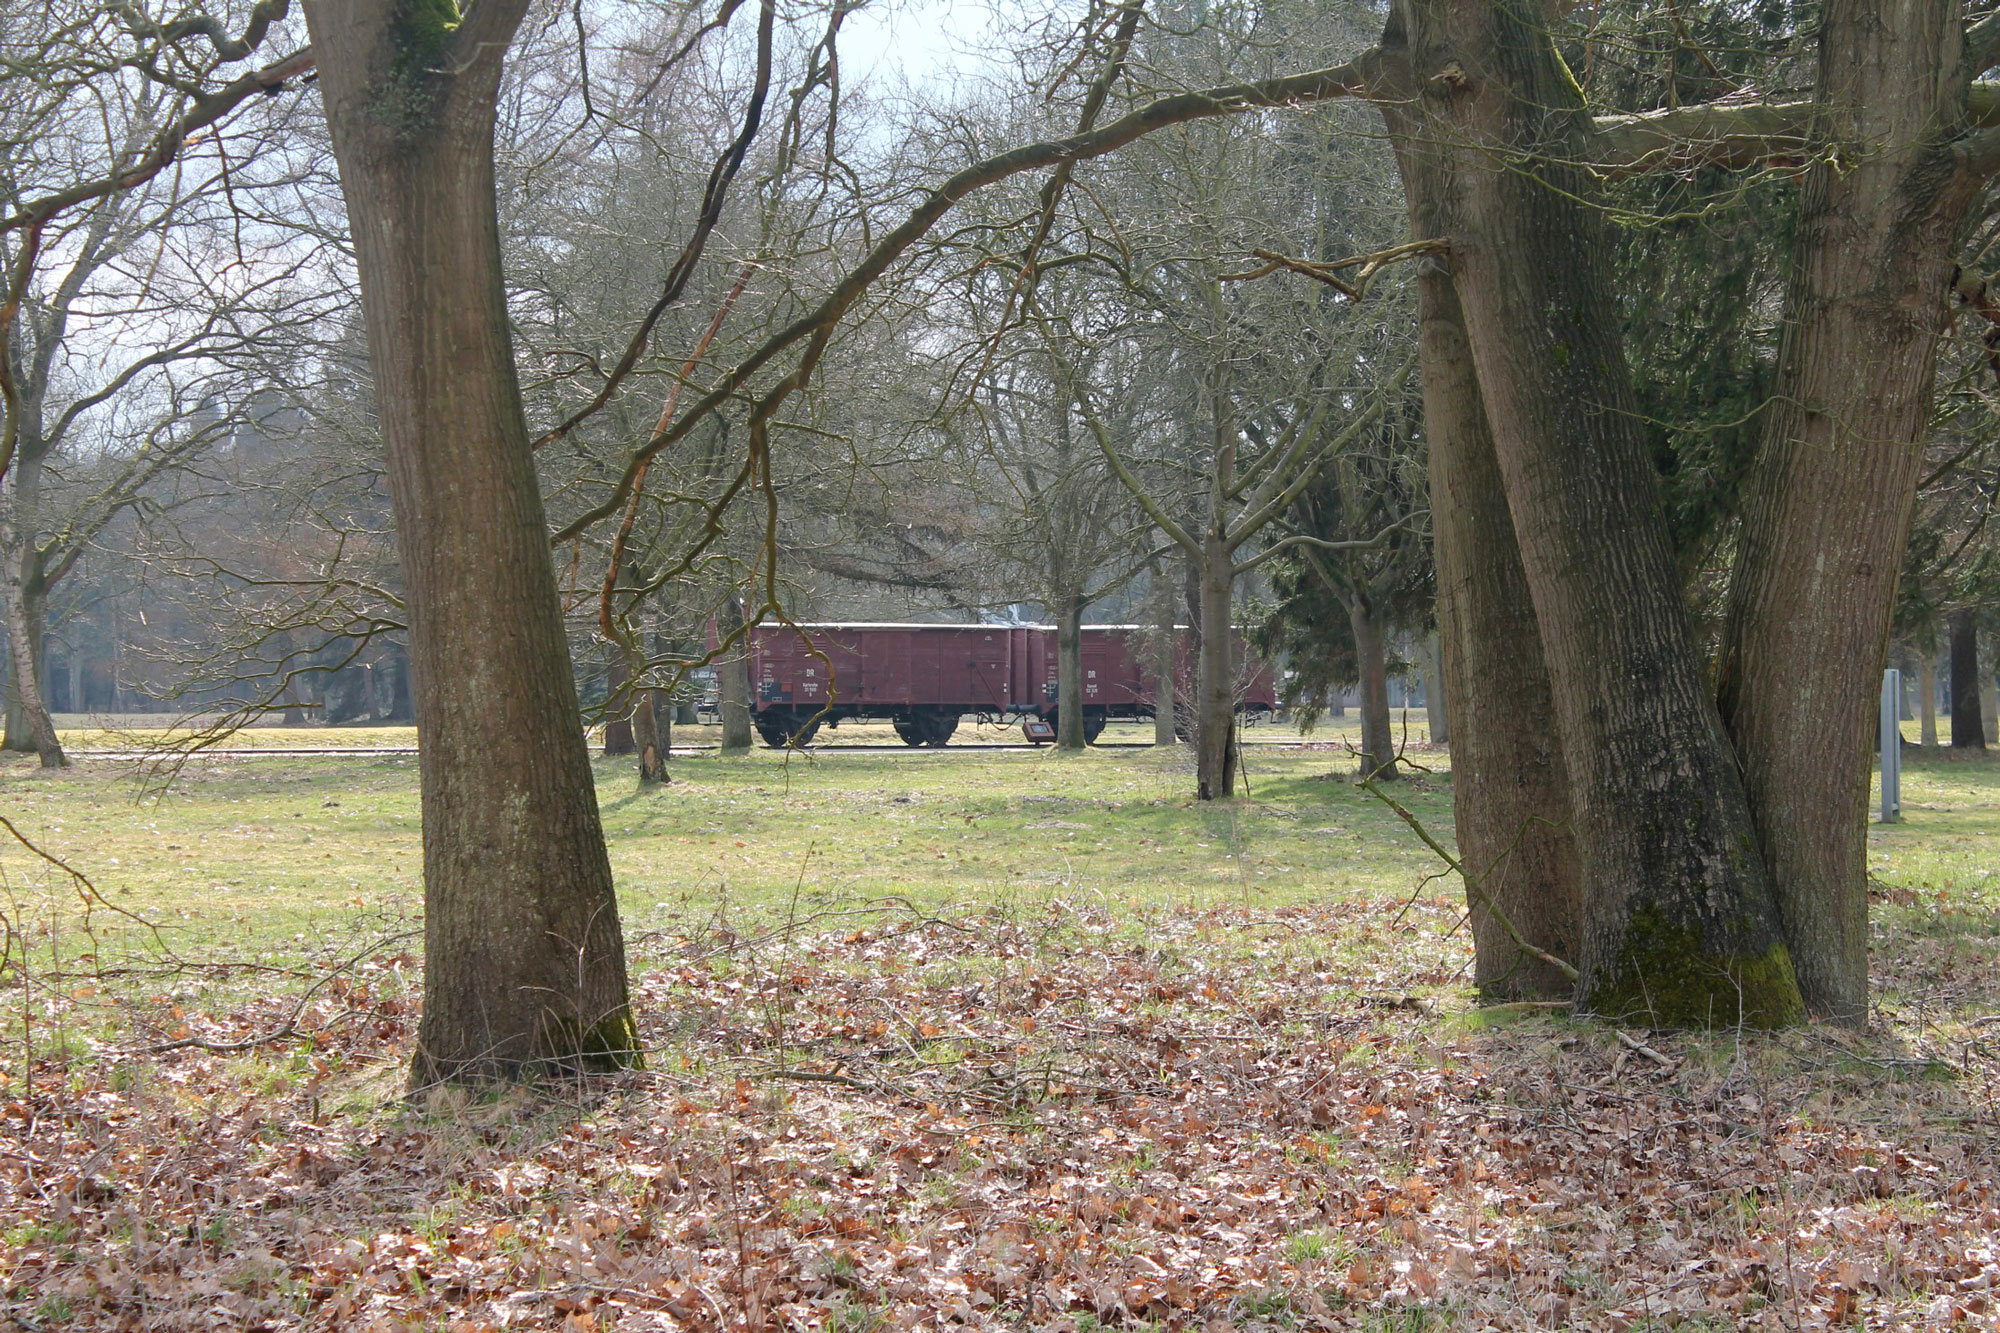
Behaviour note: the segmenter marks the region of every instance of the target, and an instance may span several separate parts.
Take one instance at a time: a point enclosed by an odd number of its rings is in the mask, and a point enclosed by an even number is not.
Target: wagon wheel
[[[761,737],[769,747],[783,749],[789,745],[804,746],[809,744],[820,726],[817,720],[806,721],[790,710],[782,709],[771,709],[756,715],[753,722]]]
[[[959,714],[941,710],[922,720],[925,724],[925,744],[934,748],[941,748],[948,744],[959,723]]]
[[[892,725],[897,736],[908,746],[915,747],[929,744],[929,730],[924,726],[921,718],[899,718],[892,719]]]

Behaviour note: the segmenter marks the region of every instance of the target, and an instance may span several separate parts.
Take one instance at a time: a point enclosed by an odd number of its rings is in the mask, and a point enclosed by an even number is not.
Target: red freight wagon
[[[821,722],[833,725],[850,718],[887,719],[907,745],[944,746],[965,713],[992,720],[1034,717],[1054,721],[1058,707],[1056,630],[1047,626],[828,623],[798,626],[761,625],[751,633],[750,658],[755,726],[771,746],[808,742]],[[1140,626],[1094,626],[1083,629],[1085,736],[1094,740],[1110,718],[1150,717],[1154,694],[1141,656]],[[1269,711],[1276,702],[1272,675],[1250,657],[1239,638],[1238,651],[1249,668],[1239,706],[1253,712]],[[1176,652],[1181,695],[1186,698],[1193,678],[1190,643],[1185,635]]]
[[[907,744],[943,746],[965,713],[999,717],[1024,711],[1028,654],[1024,643],[1035,631],[1027,627],[900,624],[808,624],[795,629],[779,625],[759,625],[750,637],[753,716],[760,734],[772,745],[808,741],[819,720],[832,724],[851,718],[887,718]]]
[[[1081,661],[1086,739],[1094,741],[1110,718],[1150,718],[1156,712],[1149,634],[1156,632],[1151,626],[1109,625],[1082,628]],[[1238,710],[1256,716],[1274,711],[1277,701],[1275,675],[1255,656],[1239,632],[1235,640]],[[1194,639],[1187,627],[1181,627],[1175,653],[1175,698],[1184,701],[1193,699],[1197,665]],[[1057,694],[1057,634],[1050,628],[1043,638],[1045,658],[1040,666],[1052,716]]]

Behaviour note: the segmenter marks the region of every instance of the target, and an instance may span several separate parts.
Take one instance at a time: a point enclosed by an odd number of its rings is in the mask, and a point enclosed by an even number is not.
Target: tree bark
[[[752,714],[749,641],[746,633],[734,648],[725,650],[716,662],[719,706],[722,727],[721,748],[726,753],[749,751],[754,742]],[[719,614],[719,626],[725,639],[743,628],[744,616],[740,599],[733,594],[725,599]]]
[[[1176,704],[1177,634],[1174,592],[1162,572],[1157,579],[1156,620],[1152,650],[1151,672],[1153,680],[1154,742],[1155,746],[1172,746],[1178,743],[1175,708]]]
[[[481,0],[461,23],[451,6],[382,0],[309,0],[305,8],[352,232],[409,608],[425,846],[425,999],[410,1076],[413,1090],[441,1081],[481,1082],[637,1063],[640,1051],[628,996],[621,930],[562,620],[548,534],[513,363],[499,249],[492,144],[502,60],[526,7],[525,0]]]
[[[635,735],[640,747],[640,778],[642,786],[669,783],[668,766],[671,756],[672,734],[677,711],[669,690],[653,689],[646,692],[644,713],[635,716]],[[653,650],[663,657],[673,652],[673,645],[663,630],[655,629]],[[653,749],[648,751],[646,738],[653,737]]]
[[[629,688],[632,673],[623,645],[614,643],[609,646],[609,659],[607,671],[603,755],[607,758],[629,756],[637,753],[634,730],[633,715],[636,710],[633,693]]]
[[[1438,649],[1448,716],[1452,721],[1452,807],[1461,863],[1481,879],[1476,892],[1468,887],[1476,988],[1493,999],[1548,999],[1572,994],[1570,978],[1520,947],[1492,913],[1495,906],[1531,946],[1560,959],[1575,959],[1582,928],[1582,868],[1570,830],[1570,785],[1556,729],[1556,708],[1520,552],[1455,291],[1444,271],[1418,277],[1418,323],[1424,380],[1424,431],[1430,443],[1430,526],[1438,573]]]
[[[1718,689],[1723,717],[1735,744],[1802,994],[1811,1012],[1851,1024],[1865,1021],[1867,1006],[1866,808],[1879,684],[1919,476],[1957,238],[1976,182],[1960,169],[1950,142],[1965,128],[1967,88],[1960,57],[1962,16],[1956,0],[1920,0],[1888,7],[1865,0],[1829,0],[1822,9],[1814,156],[1802,193],[1776,378],[1751,479],[1725,626]]]
[[[668,781],[666,768],[671,728],[671,711],[660,706],[661,692],[653,690],[642,690],[632,713],[632,728],[635,746],[639,759],[639,777],[642,785],[658,785]],[[664,714],[665,726],[660,725]]]
[[[1435,632],[1424,640],[1422,669],[1424,689],[1428,740],[1433,745],[1448,746],[1450,742],[1449,707],[1444,691],[1439,638]]]
[[[1569,828],[1570,793],[1540,636],[1455,286],[1443,263],[1424,263],[1418,270],[1419,353],[1428,456],[1439,631],[1437,639],[1444,712],[1455,724],[1452,747],[1454,822],[1461,864],[1479,881],[1466,887],[1475,949],[1474,981],[1483,996],[1503,1000],[1569,997],[1574,986],[1560,970],[1520,947],[1494,914],[1496,907],[1532,947],[1562,959],[1575,959],[1581,928],[1581,866]],[[1432,134],[1406,111],[1422,106],[1414,99],[1384,104],[1417,239],[1443,235],[1447,180]]]
[[[386,720],[398,723],[408,723],[414,721],[414,704],[411,691],[410,663],[407,651],[399,645],[391,643],[385,655],[383,668],[386,678],[388,705]]]
[[[1604,225],[1587,172],[1589,123],[1579,93],[1539,21],[1487,0],[1402,0],[1392,10],[1383,51],[1409,53],[1426,117],[1447,156],[1453,192],[1445,212],[1454,275],[1552,685],[1584,885],[1576,1002],[1583,1011],[1638,1016],[1655,1025],[1786,1024],[1801,1017],[1801,1003],[1739,776],[1693,646],[1650,456],[1609,296]]]
[[[41,685],[41,650],[43,638],[43,609],[39,600],[27,596],[12,573],[11,561],[4,593],[0,593],[7,619],[11,674],[10,685],[20,711],[22,725],[28,744],[19,748],[35,750],[43,768],[63,768],[67,762],[43,696]]]
[[[1076,596],[1061,596],[1053,608],[1057,623],[1058,685],[1055,749],[1080,751],[1088,747],[1085,735],[1083,672],[1081,661],[1081,620],[1084,608],[1083,598]]]
[[[1986,740],[1981,715],[1981,698],[1977,622],[1973,610],[1959,610],[1950,617],[1951,746],[1955,749],[1985,749]]]
[[[1223,799],[1234,795],[1237,764],[1232,614],[1234,572],[1232,555],[1221,534],[1211,529],[1206,533],[1199,575],[1202,630],[1199,643],[1195,738],[1197,757],[1197,798],[1201,800]]]
[[[4,723],[0,725],[0,750],[31,753],[35,747],[15,686],[15,675],[12,664],[12,638],[10,633],[6,638],[8,651],[4,661],[0,661],[0,670],[4,670],[4,680],[0,682],[0,703],[4,703]]]
[[[2000,680],[1996,680],[1996,648],[1994,635],[1989,633],[1982,638],[1982,649],[1978,655],[1978,690],[1984,739],[1988,746],[2000,744]]]
[[[1938,683],[1936,671],[1937,655],[1936,649],[1927,649],[1920,652],[1919,661],[1920,746],[1925,750],[1936,749],[1940,743],[1937,722]]]
[[[0,613],[4,613],[8,635],[9,665],[5,749],[36,751],[43,768],[61,768],[67,763],[46,703],[44,662],[46,619],[46,599],[41,556],[35,542],[44,451],[30,438],[19,447],[14,464],[0,484]],[[34,404],[23,404],[23,416],[39,415]]]
[[[1383,628],[1365,597],[1351,594],[1346,601],[1359,671],[1360,711],[1362,730],[1358,772],[1364,780],[1393,781],[1398,775],[1388,695]]]

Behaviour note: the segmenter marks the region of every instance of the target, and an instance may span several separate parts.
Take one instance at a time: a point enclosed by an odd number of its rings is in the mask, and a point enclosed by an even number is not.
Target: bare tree
[[[64,762],[43,692],[48,597],[100,533],[149,493],[163,473],[186,464],[226,435],[251,377],[296,327],[325,313],[306,274],[317,260],[310,246],[274,254],[242,212],[243,201],[298,170],[263,133],[215,135],[168,177],[138,171],[156,142],[196,100],[162,83],[136,77],[92,82],[89,76],[115,55],[87,29],[61,29],[38,40],[20,29],[34,20],[11,8],[0,14],[16,50],[30,49],[0,106],[0,134],[13,145],[0,172],[0,210],[31,216],[47,181],[81,161],[136,182],[0,236],[0,266],[8,274],[0,390],[0,595],[9,641],[5,747],[38,750],[45,767]],[[216,266],[211,256],[234,244],[236,263]]]

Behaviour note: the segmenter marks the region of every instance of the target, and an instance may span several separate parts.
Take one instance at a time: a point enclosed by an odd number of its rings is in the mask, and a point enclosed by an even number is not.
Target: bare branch
[[[1020,173],[1106,155],[1159,129],[1254,108],[1295,106],[1366,94],[1374,87],[1378,57],[1372,50],[1343,65],[1254,83],[1239,83],[1163,97],[1097,130],[1021,146],[969,165],[941,184],[857,264],[813,310],[775,333],[724,375],[719,383],[672,430],[635,452],[610,495],[556,532],[554,542],[568,541],[622,508],[646,459],[680,439],[706,416],[734,397],[753,376],[781,353],[804,338],[824,339],[873,283],[964,198],[979,189]]]
[[[192,109],[159,132],[151,148],[130,167],[35,198],[12,214],[0,216],[0,235],[43,223],[63,211],[145,183],[174,162],[192,135],[215,124],[253,96],[277,92],[287,81],[311,71],[316,63],[311,48],[307,48],[242,76],[213,93],[196,99]]]

